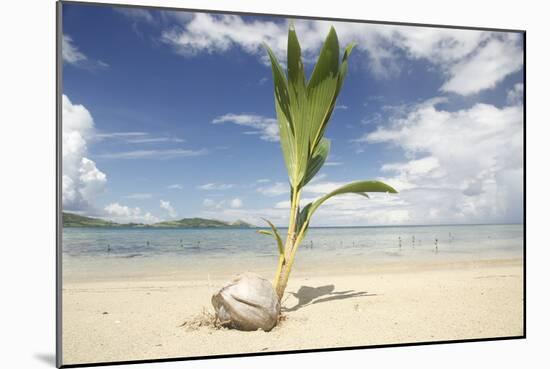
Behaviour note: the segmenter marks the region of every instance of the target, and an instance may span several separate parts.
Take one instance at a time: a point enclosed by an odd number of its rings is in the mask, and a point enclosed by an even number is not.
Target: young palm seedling
[[[288,231],[285,242],[272,222],[266,220],[271,230],[262,230],[258,232],[273,236],[277,243],[279,255],[278,267],[273,285],[268,281],[258,275],[246,273],[223,286],[212,298],[212,303],[216,312],[216,319],[219,324],[242,330],[271,330],[277,323],[280,311],[280,302],[285,290],[298,247],[305,237],[313,214],[322,204],[333,196],[350,193],[355,193],[368,197],[367,192],[396,192],[393,188],[379,181],[359,181],[350,183],[338,188],[301,208],[300,203],[303,188],[311,181],[324,164],[330,149],[330,141],[323,136],[325,132],[348,68],[348,61],[353,45],[346,46],[341,64],[339,58],[339,45],[335,29],[331,28],[309,80],[306,82],[301,56],[301,50],[293,25],[289,27],[288,39],[287,74],[283,70],[269,46],[265,45],[272,65],[275,94],[275,105],[279,126],[280,140],[289,180],[291,204]]]
[[[288,231],[284,242],[279,232],[272,222],[266,220],[271,230],[262,230],[258,232],[274,236],[278,247],[279,257],[278,266],[274,281],[274,288],[280,301],[284,293],[298,247],[306,235],[313,214],[323,203],[334,196],[351,193],[362,195],[368,198],[367,192],[382,192],[397,193],[395,189],[379,181],[370,180],[353,182],[340,187],[301,208],[300,203],[303,188],[313,179],[325,162],[330,150],[330,142],[324,135],[346,75],[348,67],[348,59],[355,44],[350,44],[345,48],[341,63],[339,44],[336,31],[331,27],[309,80],[306,81],[301,55],[301,48],[294,28],[291,23],[288,34],[287,61],[287,71],[286,75],[270,47],[265,44],[271,63],[274,83],[275,107],[279,125],[280,142],[288,174],[290,189],[290,213]]]

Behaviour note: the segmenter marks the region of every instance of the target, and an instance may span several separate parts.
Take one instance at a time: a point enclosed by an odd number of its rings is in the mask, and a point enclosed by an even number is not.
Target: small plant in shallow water
[[[294,28],[291,23],[288,34],[287,61],[287,71],[286,75],[270,47],[265,45],[271,64],[273,76],[275,97],[275,108],[278,120],[281,147],[288,174],[290,190],[290,213],[288,229],[285,242],[273,223],[265,219],[271,230],[262,230],[258,232],[275,237],[279,254],[278,266],[274,281],[274,287],[277,295],[280,300],[286,288],[296,253],[307,232],[313,214],[323,203],[334,196],[351,193],[362,195],[368,198],[367,192],[382,192],[397,193],[395,189],[379,181],[370,180],[356,181],[340,187],[310,203],[300,207],[300,201],[303,189],[316,175],[327,159],[330,149],[330,142],[324,135],[346,76],[348,67],[348,59],[355,44],[347,45],[340,64],[340,50],[336,31],[331,27],[309,80],[306,81],[301,55],[301,48]]]

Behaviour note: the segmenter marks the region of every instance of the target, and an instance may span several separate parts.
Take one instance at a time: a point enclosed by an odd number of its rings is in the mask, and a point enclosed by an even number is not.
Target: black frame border
[[[464,343],[499,341],[526,339],[527,325],[527,285],[526,281],[527,273],[526,253],[527,231],[526,211],[527,207],[527,186],[526,133],[527,116],[526,112],[527,100],[527,67],[526,30],[470,26],[463,26],[391,21],[384,21],[299,15],[291,14],[279,14],[176,7],[147,5],[139,5],[81,1],[73,0],[57,0],[56,5],[56,98],[56,214],[56,306],[56,368],[80,368],[85,367],[186,361],[278,355],[287,354],[299,354],[359,350],[381,348],[422,346]],[[418,27],[514,33],[521,33],[523,37],[523,172],[523,280],[523,334],[515,336],[417,342],[373,345],[294,350],[213,355],[105,362],[97,362],[74,364],[63,364],[62,359],[62,98],[62,73],[63,69],[62,50],[62,12],[63,4],[74,4],[88,6],[118,7],[150,10],[179,11],[197,13],[209,13],[250,16],[262,16],[297,19],[362,23],[384,25]]]

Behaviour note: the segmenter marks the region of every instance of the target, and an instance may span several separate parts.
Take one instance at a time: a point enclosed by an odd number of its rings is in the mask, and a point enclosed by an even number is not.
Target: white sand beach
[[[332,264],[298,265],[291,278],[283,304],[284,320],[271,332],[244,332],[189,324],[204,311],[213,312],[210,302],[211,294],[247,263],[228,264],[219,261],[216,268],[159,269],[158,274],[146,269],[142,274],[102,275],[102,279],[85,276],[66,278],[63,288],[63,362],[67,364],[277,351],[431,341],[513,336],[523,335],[523,267],[521,258],[484,260],[444,260],[387,262],[365,265],[356,260],[338,260]],[[247,268],[269,278],[273,275],[268,262]]]

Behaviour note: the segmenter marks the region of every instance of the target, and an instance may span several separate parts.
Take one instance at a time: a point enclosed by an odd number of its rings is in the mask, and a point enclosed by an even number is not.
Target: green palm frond
[[[302,221],[307,226],[314,212],[326,201],[334,196],[352,193],[364,196],[369,199],[368,192],[397,193],[397,191],[392,187],[380,181],[357,181],[342,186],[334,190],[311,203],[305,206],[300,213],[299,217]]]
[[[322,138],[320,143],[317,145],[316,149],[311,158],[308,162],[308,165],[305,178],[304,177],[303,185],[307,184],[314,177],[324,164],[328,156],[330,149],[330,140],[326,139],[327,138]]]
[[[328,145],[323,136],[333,111],[347,71],[347,60],[354,44],[347,45],[341,65],[339,61],[339,44],[336,32],[332,26],[325,41],[311,76],[307,84],[301,54],[301,49],[293,24],[289,26],[287,57],[287,72],[286,76],[272,49],[265,45],[271,63],[275,90],[275,103],[280,132],[281,146],[291,186],[297,191],[304,186],[312,179],[311,168],[317,167],[320,159],[319,153],[325,151]],[[319,170],[319,166],[313,175]]]

